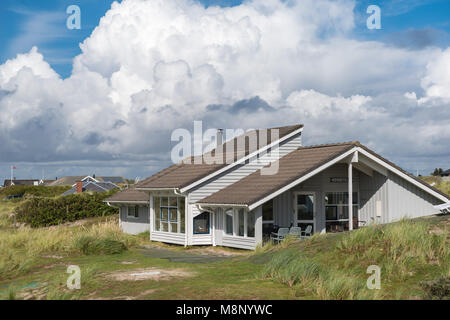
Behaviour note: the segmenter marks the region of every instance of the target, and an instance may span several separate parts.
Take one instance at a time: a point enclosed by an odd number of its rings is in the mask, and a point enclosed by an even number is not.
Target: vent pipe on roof
[[[217,146],[222,145],[223,143],[223,129],[217,129],[217,133],[216,142]]]

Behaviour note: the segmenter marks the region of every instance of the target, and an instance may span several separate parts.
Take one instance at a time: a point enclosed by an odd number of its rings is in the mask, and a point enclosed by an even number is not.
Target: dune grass
[[[57,254],[61,255],[80,254],[88,254],[99,253],[110,254],[122,252],[126,248],[136,245],[140,238],[135,237],[122,233],[119,227],[116,216],[100,219],[90,225],[84,225],[72,227],[68,226],[58,226],[46,228],[32,228],[24,226],[17,228],[9,228],[0,232],[0,279],[10,278],[27,272],[35,265],[39,262],[40,258],[45,255]]]
[[[338,235],[316,236],[299,244],[291,244],[288,248],[281,249],[271,246],[269,250],[275,250],[273,257],[263,270],[262,277],[282,283],[295,289],[298,295],[322,299],[357,299],[408,298],[423,297],[424,293],[420,288],[420,281],[450,276],[450,248],[448,240],[448,229],[436,234],[432,229],[432,224],[425,220],[404,220],[384,226],[373,226]],[[378,265],[381,269],[381,290],[369,290],[366,285],[368,276],[366,268],[371,265]]]
[[[422,176],[421,179],[429,184],[433,184],[433,187],[445,193],[450,196],[450,181],[444,181],[441,177],[437,176]]]

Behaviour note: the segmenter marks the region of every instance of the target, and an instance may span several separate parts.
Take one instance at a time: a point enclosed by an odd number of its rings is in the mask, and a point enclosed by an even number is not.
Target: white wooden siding
[[[254,250],[256,247],[257,243],[255,238],[243,237],[237,237],[225,235],[223,235],[222,245],[224,246],[238,248],[243,249]]]
[[[168,243],[183,245],[185,244],[185,234],[179,233],[162,232],[158,231],[151,231],[150,235],[150,239],[153,241]]]

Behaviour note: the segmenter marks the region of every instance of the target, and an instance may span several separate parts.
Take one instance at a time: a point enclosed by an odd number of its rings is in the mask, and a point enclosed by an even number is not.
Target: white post
[[[13,166],[11,166],[11,173],[10,186],[12,186],[13,185],[12,180],[13,182]]]
[[[348,165],[348,199],[349,223],[349,230],[353,230],[353,188],[352,169],[352,161],[350,161]]]
[[[215,211],[211,211],[210,216],[211,214],[212,234],[212,242],[213,246],[216,246],[215,231],[215,218],[216,216]]]
[[[152,233],[154,230],[154,214],[155,210],[154,206],[154,202],[153,200],[154,198],[152,194],[149,194],[149,225],[150,230],[149,235],[151,241]]]

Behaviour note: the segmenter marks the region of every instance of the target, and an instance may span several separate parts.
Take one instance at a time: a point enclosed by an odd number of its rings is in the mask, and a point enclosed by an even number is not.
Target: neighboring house
[[[258,149],[252,150],[247,143],[241,144],[237,141],[250,140],[253,134],[264,136],[265,130],[253,131],[225,143],[225,150],[229,150],[228,146],[234,144],[233,152],[220,153],[214,150],[205,154],[205,160],[217,154],[218,159],[232,159],[223,164],[204,162],[197,164],[182,163],[173,165],[138,183],[134,192],[121,192],[104,201],[120,207],[121,225],[124,232],[135,233],[150,229],[150,240],[183,245],[216,245],[247,249],[254,249],[274,229],[281,227],[300,226],[303,230],[310,225],[315,233],[335,232],[355,229],[365,225],[391,222],[406,217],[417,217],[435,214],[440,211],[433,206],[449,202],[449,197],[357,142],[353,142],[310,146],[302,146],[302,125],[268,129],[267,134],[270,138],[274,132],[280,132],[277,139],[259,139]],[[142,213],[142,221],[125,212],[138,201],[145,208],[144,199],[149,207],[148,216]],[[144,192],[146,197],[141,194],[137,197],[136,191]],[[221,145],[219,131],[217,141]],[[145,209],[140,209],[139,216]]]
[[[4,182],[3,186],[6,187],[13,185],[17,185],[34,186],[32,185],[36,186],[40,185],[40,181],[42,180],[36,179],[26,179],[22,180],[14,179],[11,181],[11,179],[5,179]]]
[[[97,176],[93,175],[93,176],[86,175],[84,176],[64,176],[49,184],[49,186],[74,186],[77,181],[88,182],[90,181],[98,183],[101,182],[109,182],[115,184],[127,184],[127,182],[125,178],[117,176]]]
[[[62,196],[79,193],[88,192],[106,192],[115,189],[120,189],[120,187],[119,187],[113,183],[109,182],[104,182],[84,181],[77,181],[73,187],[62,194]]]
[[[446,181],[450,181],[450,169],[449,169],[445,171],[440,174],[441,178],[442,178],[442,180]]]

